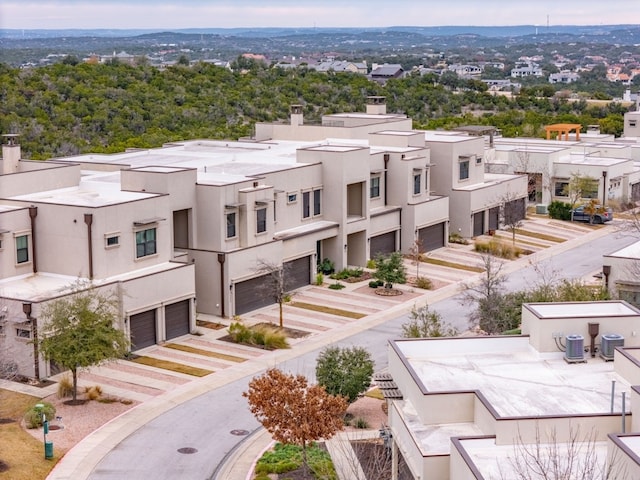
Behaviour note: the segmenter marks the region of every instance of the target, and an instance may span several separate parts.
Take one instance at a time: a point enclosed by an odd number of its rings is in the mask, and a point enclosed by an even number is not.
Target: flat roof
[[[429,339],[393,342],[429,393],[441,393],[479,391],[500,417],[530,417],[551,415],[606,414],[612,406],[610,396],[612,380],[616,380],[618,387],[617,391],[629,391],[630,385],[615,372],[613,362],[607,362],[600,358],[588,358],[585,363],[567,363],[562,352],[540,354],[531,348],[526,337],[467,337],[463,338]],[[614,409],[621,411],[621,397],[616,397]]]
[[[625,302],[619,301],[599,301],[597,302],[575,302],[531,303],[524,304],[523,306],[535,313],[538,318],[582,318],[627,316],[632,315],[636,316],[640,315],[640,311]]]
[[[628,246],[609,254],[603,256],[605,257],[625,258],[634,259],[640,259],[640,241],[638,241]]]

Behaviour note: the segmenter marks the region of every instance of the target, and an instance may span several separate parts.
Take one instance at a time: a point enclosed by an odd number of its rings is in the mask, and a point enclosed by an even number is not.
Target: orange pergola
[[[546,132],[547,136],[547,140],[551,140],[552,132],[556,140],[563,140],[562,136],[564,135],[564,140],[569,140],[569,133],[574,129],[576,133],[576,140],[580,140],[580,132],[582,125],[580,124],[553,124],[545,127]]]

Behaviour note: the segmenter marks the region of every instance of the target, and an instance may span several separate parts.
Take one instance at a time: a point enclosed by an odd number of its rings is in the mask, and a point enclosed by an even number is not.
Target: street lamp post
[[[39,403],[34,406],[38,411],[42,412],[43,435],[44,449],[44,453],[45,459],[49,459],[53,458],[53,442],[47,442],[47,435],[49,432],[49,423],[46,417],[44,409],[44,404]]]

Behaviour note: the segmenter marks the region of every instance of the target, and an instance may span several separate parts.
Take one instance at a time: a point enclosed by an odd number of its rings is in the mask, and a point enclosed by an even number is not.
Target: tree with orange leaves
[[[283,443],[299,445],[302,449],[305,474],[308,468],[306,447],[312,442],[321,439],[328,439],[344,427],[343,418],[348,405],[345,397],[329,395],[321,385],[309,385],[307,379],[302,375],[287,374],[273,367],[263,375],[252,379],[249,385],[249,390],[242,395],[248,399],[250,410],[275,440]]]

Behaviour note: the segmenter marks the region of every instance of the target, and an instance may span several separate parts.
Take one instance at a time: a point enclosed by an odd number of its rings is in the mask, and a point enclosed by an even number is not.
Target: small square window
[[[119,236],[117,235],[107,235],[105,239],[106,248],[119,246]]]
[[[635,127],[636,125],[636,120],[629,120],[629,126],[631,127]]]
[[[482,157],[476,157],[476,165],[478,165],[482,163]]]
[[[295,193],[289,193],[287,197],[287,202],[290,203],[295,203],[297,200],[297,194]]]
[[[19,338],[31,338],[31,329],[20,328],[16,328],[16,336]]]

